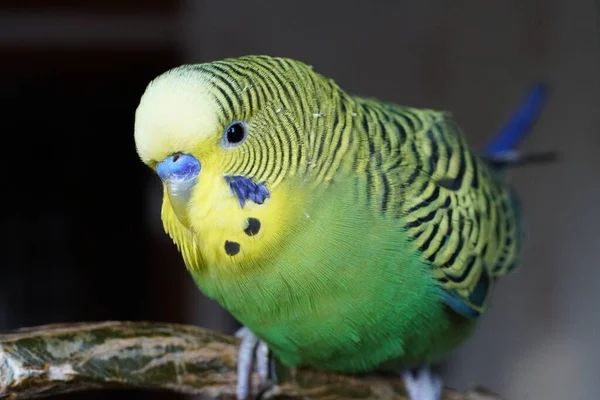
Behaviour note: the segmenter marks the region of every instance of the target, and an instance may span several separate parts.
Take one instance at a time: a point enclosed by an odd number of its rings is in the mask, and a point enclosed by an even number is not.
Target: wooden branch
[[[23,329],[0,335],[0,399],[21,399],[47,396],[60,393],[115,387],[152,389],[207,396],[216,399],[235,399],[236,370],[238,338],[191,326],[143,322],[102,322],[98,323],[59,324]],[[295,371],[292,379],[281,383],[276,398],[297,399],[407,399],[400,378],[379,376],[351,377],[305,369]],[[446,389],[444,400],[492,400],[498,398],[477,390],[464,394]]]

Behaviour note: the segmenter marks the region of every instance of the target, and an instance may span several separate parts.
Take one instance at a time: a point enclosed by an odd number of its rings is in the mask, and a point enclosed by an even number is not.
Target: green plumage
[[[254,217],[263,210],[262,227],[270,236],[240,239],[242,253],[229,257],[221,249],[199,244],[208,236],[220,234],[233,217],[211,215],[209,220],[189,216],[193,222],[190,232],[180,224],[166,202],[163,211],[166,229],[175,239],[197,284],[265,342],[286,365],[311,365],[347,373],[385,367],[396,368],[414,366],[438,359],[472,332],[477,316],[484,312],[494,280],[516,267],[522,236],[515,198],[501,176],[469,149],[457,126],[446,112],[416,109],[350,96],[330,80],[298,61],[267,57],[244,57],[200,65],[179,67],[160,78],[180,82],[197,81],[208,87],[201,100],[216,103],[218,126],[214,127],[215,144],[229,122],[239,120],[248,123],[248,136],[240,147],[216,158],[223,175],[243,176],[268,187],[271,196],[266,202],[242,209],[245,216]],[[195,148],[179,150],[194,154]],[[268,212],[276,203],[278,212]]]

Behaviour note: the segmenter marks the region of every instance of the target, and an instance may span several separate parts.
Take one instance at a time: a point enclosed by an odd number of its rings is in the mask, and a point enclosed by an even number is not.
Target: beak
[[[173,210],[180,221],[183,225],[189,228],[188,211],[188,206],[192,191],[197,183],[199,174],[201,169],[201,164],[196,158],[188,154],[175,153],[158,164],[156,171],[163,183],[165,184]]]

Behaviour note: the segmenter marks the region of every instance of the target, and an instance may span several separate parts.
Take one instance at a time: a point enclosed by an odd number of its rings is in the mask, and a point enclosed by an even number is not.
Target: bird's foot
[[[441,376],[431,370],[429,366],[422,366],[414,371],[408,370],[403,371],[402,374],[406,390],[411,400],[440,400],[443,387]]]
[[[246,327],[242,327],[234,335],[241,339],[241,343],[238,355],[238,368],[237,366],[238,378],[236,392],[237,400],[246,400],[251,398],[252,389],[252,383],[251,379],[252,373],[255,367],[259,377],[260,382],[259,391],[257,397],[262,399],[268,397],[268,395],[276,385],[275,383],[269,384],[270,380],[275,382],[274,371],[272,367],[270,353],[267,344],[259,339]]]

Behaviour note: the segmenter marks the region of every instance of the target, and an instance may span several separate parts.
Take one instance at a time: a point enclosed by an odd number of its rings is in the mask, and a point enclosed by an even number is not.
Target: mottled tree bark
[[[59,324],[23,329],[0,335],[0,399],[21,399],[46,396],[58,393],[116,387],[164,390],[200,395],[218,399],[235,399],[236,368],[238,339],[201,328],[183,325],[141,322],[99,322],[101,323]],[[399,377],[371,376],[353,377],[302,369],[295,372],[279,386],[277,398],[302,399],[406,399]],[[447,389],[444,398],[453,400],[498,399],[479,390],[461,394]]]

